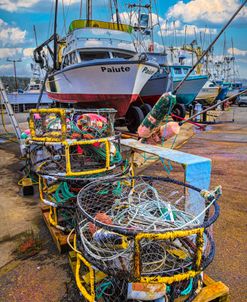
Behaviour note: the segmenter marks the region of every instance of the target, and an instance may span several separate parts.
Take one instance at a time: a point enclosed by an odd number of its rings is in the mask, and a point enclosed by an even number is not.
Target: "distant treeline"
[[[0,78],[2,79],[2,80],[6,90],[9,92],[17,91],[16,90],[16,85],[14,77],[7,77],[4,76]],[[18,89],[20,89],[24,90],[28,85],[30,81],[30,78],[26,77],[17,77],[17,83]]]

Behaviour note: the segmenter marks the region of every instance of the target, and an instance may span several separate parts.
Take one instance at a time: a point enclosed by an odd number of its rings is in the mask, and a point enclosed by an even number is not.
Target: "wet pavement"
[[[209,267],[207,271],[212,278],[223,281],[230,289],[231,301],[236,302],[247,302],[247,263],[246,259],[247,251],[246,237],[247,225],[247,107],[234,107],[235,112],[234,116],[235,122],[231,124],[232,116],[232,111],[226,112],[221,116],[220,120],[227,122],[216,125],[210,126],[210,131],[202,132],[194,136],[179,150],[207,157],[212,159],[212,171],[211,186],[222,185],[223,189],[223,195],[219,202],[221,209],[221,213],[219,218],[214,227],[214,235],[216,242],[216,256],[213,263]]]

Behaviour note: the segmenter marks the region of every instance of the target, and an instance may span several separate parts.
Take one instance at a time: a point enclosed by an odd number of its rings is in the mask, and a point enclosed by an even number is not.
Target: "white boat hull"
[[[129,105],[137,99],[142,89],[152,75],[156,73],[158,69],[157,65],[149,63],[142,63],[134,61],[118,61],[112,62],[102,62],[82,63],[70,66],[49,76],[46,87],[47,93],[50,98],[60,102],[73,103],[84,103],[83,106],[106,107],[114,107],[118,112],[119,116],[124,116],[129,107]]]
[[[221,88],[217,86],[218,87],[212,87],[202,88],[198,95],[197,94],[196,100],[200,102],[201,101],[205,102],[205,103],[209,104],[213,103],[218,95],[219,95]]]

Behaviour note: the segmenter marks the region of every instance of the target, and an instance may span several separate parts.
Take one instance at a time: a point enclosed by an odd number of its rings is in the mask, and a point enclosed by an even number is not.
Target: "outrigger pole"
[[[193,66],[184,78],[177,86],[173,92],[173,94],[177,95],[176,94],[178,90],[187,79],[204,57],[205,57],[212,47],[216,42],[225,30],[230,24],[240,11],[245,5],[247,2],[247,0],[245,0],[240,6],[237,10],[225,25],[218,34],[212,42],[204,52],[202,55]]]
[[[233,99],[234,99],[239,96],[243,94],[247,93],[247,89],[244,90],[226,99],[219,102],[218,103],[211,106],[193,115],[187,119],[183,120],[184,121],[179,122],[179,126],[181,126],[187,122],[191,121],[193,119],[199,115],[200,115],[208,111],[213,109],[222,104]]]

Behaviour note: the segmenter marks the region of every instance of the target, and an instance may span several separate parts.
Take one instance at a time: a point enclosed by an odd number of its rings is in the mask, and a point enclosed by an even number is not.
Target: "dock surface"
[[[18,147],[10,143],[0,144],[1,194],[1,211],[3,216],[6,210],[9,214],[9,218],[4,220],[0,224],[0,232],[2,236],[0,242],[0,253],[5,257],[0,269],[0,301],[10,302],[15,301],[35,302],[52,301],[79,301],[79,297],[74,285],[66,257],[58,255],[51,238],[42,219],[41,212],[37,207],[37,200],[31,200],[18,195],[17,179],[18,159]],[[247,107],[234,107],[229,111],[224,113],[220,118],[224,123],[208,126],[208,131],[197,133],[178,150],[212,159],[212,187],[219,184],[223,186],[223,195],[219,203],[221,207],[221,215],[214,227],[214,234],[216,242],[216,257],[207,272],[213,279],[224,282],[230,289],[231,301],[236,302],[247,302],[247,281],[246,242],[246,217],[247,205],[246,201],[247,191],[247,146],[246,142],[247,134]],[[44,247],[40,255],[20,262],[16,261],[11,253],[16,243],[17,233],[29,228],[38,229],[44,243]],[[159,163],[154,163],[145,170],[145,174],[160,175],[165,172]],[[232,111],[235,110],[235,122],[232,124]],[[49,285],[49,274],[52,274],[53,282]],[[23,215],[16,215],[20,210]],[[13,284],[18,285],[18,291]],[[42,291],[42,297],[37,293]],[[9,236],[4,237],[4,232]],[[23,294],[20,295],[20,288]],[[59,274],[60,278],[56,278]]]

